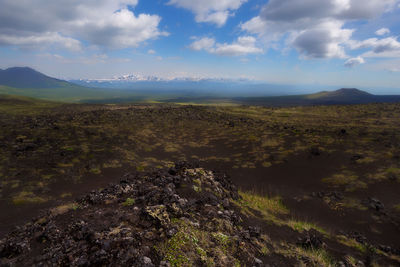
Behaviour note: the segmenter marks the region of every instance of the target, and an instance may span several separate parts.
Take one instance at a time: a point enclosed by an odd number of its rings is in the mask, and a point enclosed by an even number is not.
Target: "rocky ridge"
[[[236,187],[223,175],[218,175],[200,168],[195,164],[179,163],[173,168],[143,176],[125,175],[119,184],[114,184],[103,190],[94,191],[75,202],[52,209],[44,216],[34,219],[31,223],[19,228],[0,241],[0,266],[85,266],[94,265],[105,266],[178,266],[192,264],[197,266],[201,265],[232,266],[242,264],[248,266],[259,266],[263,264],[258,257],[262,248],[262,238],[259,229],[251,227],[246,228],[242,227],[240,214],[232,204],[239,196]]]
[[[206,170],[197,163],[179,162],[171,169],[163,169],[147,174],[125,174],[118,184],[110,184],[107,188],[93,191],[72,203],[68,203],[52,209],[11,233],[0,241],[0,266],[154,266],[290,266],[374,266],[373,263],[381,263],[377,266],[397,266],[399,249],[388,246],[375,246],[360,232],[344,232],[335,237],[315,226],[301,229],[301,222],[294,222],[295,227],[290,227],[291,215],[284,211],[279,219],[276,213],[285,208],[270,199],[261,204],[258,196],[247,195],[236,188],[225,174]],[[329,197],[333,202],[343,197],[337,192],[318,192],[315,197]],[[384,208],[378,200],[369,199],[369,205],[378,211]],[[271,213],[265,213],[269,208]]]

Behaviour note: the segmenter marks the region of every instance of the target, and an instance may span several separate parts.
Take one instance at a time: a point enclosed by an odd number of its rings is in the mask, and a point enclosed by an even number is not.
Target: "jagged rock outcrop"
[[[190,263],[196,266],[208,265],[229,266],[240,264],[248,266],[261,266],[263,261],[256,257],[260,248],[260,230],[255,228],[247,228],[241,225],[241,214],[233,204],[239,197],[236,187],[223,175],[218,175],[192,164],[179,163],[173,168],[142,176],[125,175],[119,184],[114,184],[105,189],[92,192],[76,202],[52,209],[45,216],[37,218],[10,234],[0,242],[0,266],[123,266],[178,266]]]

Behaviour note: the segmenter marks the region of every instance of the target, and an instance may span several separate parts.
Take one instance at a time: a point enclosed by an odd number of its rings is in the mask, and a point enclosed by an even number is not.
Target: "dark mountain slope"
[[[325,91],[314,94],[309,95],[308,97],[311,98],[321,99],[326,98],[334,99],[335,98],[339,99],[346,98],[358,98],[356,99],[365,98],[370,98],[375,96],[371,94],[361,90],[354,88],[344,88],[334,91]]]
[[[8,86],[16,88],[59,88],[61,87],[76,86],[68,82],[53,78],[47,76],[28,67],[16,67],[3,70],[0,71],[0,85]]]
[[[335,91],[325,91],[313,94],[305,95],[283,96],[278,97],[244,98],[235,98],[234,100],[242,104],[252,105],[273,106],[293,106],[316,105],[330,105],[353,104],[383,103],[391,103],[400,102],[400,95],[374,95],[358,89],[352,88],[343,88]]]

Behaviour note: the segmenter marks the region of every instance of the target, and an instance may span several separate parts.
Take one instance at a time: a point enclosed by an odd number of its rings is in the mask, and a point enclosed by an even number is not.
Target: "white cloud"
[[[390,30],[387,28],[382,28],[378,30],[375,32],[376,35],[381,36],[385,35],[390,33]]]
[[[81,42],[72,38],[62,36],[55,32],[46,32],[44,33],[40,33],[33,35],[24,36],[1,34],[0,32],[0,44],[16,45],[17,46],[27,48],[40,47],[44,45],[50,45],[59,47],[73,51],[81,51]]]
[[[343,20],[370,19],[374,18],[386,11],[393,9],[398,0],[329,0],[288,0],[284,1],[278,0],[270,0],[263,8],[260,14],[261,17],[267,20],[274,21],[297,21],[307,19],[325,19],[327,18]]]
[[[167,3],[178,7],[187,9],[194,13],[196,22],[204,22],[213,23],[220,27],[224,25],[229,17],[229,16],[233,15],[233,12],[240,8],[241,5],[248,1],[246,0],[200,0],[171,0]]]
[[[366,58],[400,58],[400,50],[396,50],[394,51],[389,51],[378,53],[371,51],[365,52],[362,56]]]
[[[351,68],[357,65],[364,64],[365,62],[365,61],[362,57],[358,56],[360,57],[352,58],[348,59],[345,63],[345,67],[347,67]]]
[[[197,51],[204,50],[212,54],[223,56],[242,56],[250,54],[259,54],[263,53],[263,49],[256,46],[256,38],[249,36],[241,36],[236,41],[230,44],[226,43],[216,43],[214,38],[205,37],[197,40],[193,42],[190,46],[190,48]]]
[[[91,65],[104,64],[109,63],[112,61],[119,60],[117,59],[109,59],[108,55],[102,54],[96,54],[88,56],[83,56],[75,58],[69,58],[56,54],[44,53],[46,54],[42,54],[36,55],[41,58],[46,58],[51,60],[55,60],[61,63],[66,64],[76,64]]]
[[[255,34],[262,35],[276,34],[276,32],[268,32],[267,29],[270,23],[266,20],[262,19],[260,16],[256,16],[250,20],[240,25],[241,29],[248,32]]]
[[[159,29],[160,17],[156,15],[140,14],[134,14],[128,7],[134,7],[138,2],[138,0],[88,0],[80,2],[67,0],[60,0],[56,1],[46,0],[31,0],[28,5],[27,1],[4,0],[0,0],[0,37],[1,35],[0,45],[41,46],[48,44],[60,43],[60,36],[68,39],[70,44],[73,45],[71,40],[75,39],[75,44],[81,40],[90,45],[101,46],[111,48],[118,48],[135,47],[148,40],[157,38],[168,34]],[[40,42],[35,41],[40,37],[50,37],[50,32],[54,38],[42,38]]]
[[[375,38],[371,38],[361,41],[356,41],[352,40],[348,42],[348,46],[349,45],[351,49],[363,49],[368,48],[373,49],[369,52],[371,53],[371,52],[376,55],[393,52],[398,53],[396,52],[400,52],[400,43],[397,39],[396,37],[386,37],[388,38],[381,39]]]
[[[197,51],[204,50],[211,51],[215,44],[215,40],[214,38],[204,37],[202,38],[197,40],[193,42],[190,46],[191,49]]]
[[[354,30],[344,29],[342,27],[342,23],[335,21],[328,21],[323,23],[319,24],[314,27],[311,27],[298,33],[293,33],[292,36],[293,40],[291,42],[294,47],[303,55],[310,58],[346,58],[347,56],[342,45],[344,43],[349,40]]]
[[[256,39],[253,37],[249,36],[245,36],[243,37],[239,37],[237,41],[231,44],[223,43],[225,44],[217,44],[214,53],[218,55],[231,56],[240,56],[250,54],[259,54],[263,53],[263,49],[256,47]]]
[[[127,9],[123,9],[107,17],[94,21],[86,23],[83,23],[83,29],[80,34],[86,39],[97,45],[99,45],[114,48],[118,48],[135,47],[144,41],[156,38],[167,34],[159,31],[158,26],[161,18],[153,15],[141,14],[139,16],[135,16],[132,12]]]
[[[372,19],[379,16],[385,12],[392,10],[399,1],[397,0],[341,0],[288,0],[284,1],[278,0],[270,0],[261,10],[259,15],[246,22],[241,25],[241,29],[251,34],[255,34],[268,46],[272,46],[276,43],[283,43],[287,47],[292,47],[297,49],[302,56],[309,58],[343,58],[347,57],[345,52],[346,44],[351,41],[354,29],[345,28],[346,22]]]
[[[149,49],[147,53],[151,55],[157,54],[156,53],[156,51],[152,49],[150,49],[150,51]]]

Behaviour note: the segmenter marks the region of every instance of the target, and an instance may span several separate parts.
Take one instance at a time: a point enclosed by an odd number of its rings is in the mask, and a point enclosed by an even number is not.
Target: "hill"
[[[69,82],[50,77],[35,70],[27,67],[15,67],[4,70],[0,70],[0,94],[5,95],[12,95],[14,99],[18,96],[47,100],[71,102],[78,102],[85,98],[95,98],[102,97],[103,93],[95,89],[83,87]],[[112,94],[107,94],[106,97],[112,97]]]
[[[56,88],[72,86],[77,86],[68,82],[50,77],[43,74],[35,70],[28,67],[12,67],[14,68],[9,68],[5,70],[0,70],[0,85],[12,87],[17,88]]]
[[[251,105],[272,106],[295,106],[318,105],[332,105],[355,104],[384,103],[393,103],[400,102],[400,95],[374,95],[355,88],[343,88],[335,91],[325,91],[313,94],[288,96],[270,97],[261,97],[257,98],[251,97],[239,98],[235,98],[234,101],[241,104]]]
[[[325,91],[314,94],[307,95],[309,99],[325,99],[323,98],[330,99],[337,99],[339,100],[344,98],[348,99],[352,98],[356,99],[373,97],[373,95],[364,91],[354,88],[344,88],[334,91]]]

